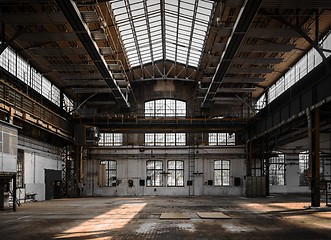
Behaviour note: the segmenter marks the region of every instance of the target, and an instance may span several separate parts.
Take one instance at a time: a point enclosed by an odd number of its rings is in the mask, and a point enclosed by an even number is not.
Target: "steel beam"
[[[53,64],[49,65],[49,68],[53,69],[57,71],[70,71],[68,72],[75,71],[97,71],[96,66],[93,64],[66,64],[68,65],[60,64]]]
[[[29,48],[28,50],[32,51],[35,55],[44,56],[59,56],[78,55],[86,55],[86,50],[83,48],[46,48],[37,47],[33,48]]]
[[[243,45],[240,47],[240,51],[243,52],[288,52],[294,49],[297,46],[294,44],[277,44],[269,43],[267,44],[248,45]]]
[[[313,48],[319,53],[322,58],[324,63],[326,66],[326,71],[329,72],[331,71],[331,68],[324,53],[321,49],[318,43],[312,40],[305,30],[304,30],[299,26],[297,26],[288,21],[282,17],[280,16],[274,16],[270,13],[268,12],[262,11],[263,14],[271,17],[281,23],[292,29],[302,36],[308,43],[310,43]],[[316,16],[316,27],[318,30],[318,26],[319,18],[320,17]],[[329,0],[327,1],[323,1],[323,3],[327,2],[327,4],[331,5],[330,4]],[[311,1],[308,6],[311,8]],[[317,37],[316,37],[317,40],[319,38]],[[322,3],[318,3],[321,4],[323,4]],[[318,36],[318,32],[317,35]]]
[[[308,113],[308,124],[309,158],[309,175],[311,186],[311,206],[316,207],[320,207],[320,150],[320,112],[318,107],[312,111]]]
[[[35,40],[47,42],[50,41],[77,41],[78,39],[77,35],[73,32],[25,32],[21,35],[20,39],[21,39],[24,41],[37,41]]]
[[[56,0],[56,2],[68,21],[71,26],[76,33],[82,44],[86,50],[96,66],[105,81],[111,90],[116,99],[122,107],[130,108],[130,105],[125,96],[124,96],[116,82],[108,68],[108,66],[104,58],[100,53],[99,48],[95,42],[92,38],[92,35],[86,24],[84,22],[78,8],[75,4],[75,2],[71,0],[65,1],[60,0]]]
[[[325,70],[326,68],[324,64],[319,64],[316,68],[311,71],[299,81],[270,103],[263,109],[261,109],[257,115],[258,122],[247,129],[244,136],[245,140],[260,139],[266,135],[275,134],[279,135],[280,131],[286,130],[287,139],[292,141],[293,133],[297,127],[307,129],[306,118],[305,118],[307,109],[312,110],[319,107],[322,114],[323,111],[323,118],[321,118],[320,126],[323,127],[328,124],[327,120],[331,119],[329,110],[331,105],[331,96],[330,73],[325,75]],[[328,58],[328,65],[331,61]],[[305,137],[300,134],[300,138]],[[285,128],[290,125],[289,129]],[[285,136],[284,132],[280,133]]]
[[[219,93],[248,93],[253,92],[257,89],[255,88],[220,88],[216,91]]]
[[[281,28],[277,29],[273,28],[252,28],[247,32],[247,36],[249,37],[264,38],[274,38],[278,37],[289,38],[301,38],[302,36],[292,29],[290,28]]]
[[[178,131],[193,132],[236,132],[241,131],[247,127],[248,125],[253,123],[253,119],[245,118],[224,118],[220,119],[204,118],[157,118],[133,117],[126,117],[90,116],[92,117],[80,118],[76,120],[81,124],[85,123],[87,124],[93,122],[95,126],[100,128],[105,128],[112,129],[112,131],[127,132],[173,132],[174,130]]]
[[[55,12],[57,13],[26,13],[22,14],[22,13],[18,14],[10,13],[1,13],[0,16],[0,22],[2,22],[6,24],[17,25],[26,26],[26,25],[47,24],[64,24],[67,22],[64,16],[59,12]]]
[[[210,108],[212,101],[216,94],[217,90],[221,84],[224,77],[234,57],[244,38],[246,33],[258,11],[260,7],[262,0],[249,0],[246,1],[239,14],[230,37],[229,38],[227,43],[226,48],[217,67],[216,73],[214,75],[212,81],[204,98],[201,105],[202,108]]]
[[[110,89],[106,87],[104,88],[94,88],[88,87],[90,88],[86,87],[81,87],[83,88],[71,88],[77,93],[109,93],[110,91]]]
[[[229,74],[261,74],[272,73],[274,69],[272,68],[254,67],[249,68],[245,67],[247,68],[230,68],[228,71]]]
[[[95,74],[81,74],[67,73],[61,73],[60,71],[60,75],[62,79],[67,80],[102,80],[103,78],[99,73]]]
[[[288,9],[309,9],[316,8],[314,9],[330,8],[331,4],[331,1],[329,0],[317,0],[313,1],[309,0],[291,1],[286,0],[281,1],[269,0],[264,0],[263,5],[265,8],[269,8]]]
[[[238,77],[224,77],[223,79],[223,83],[252,83],[254,84],[262,82],[266,79],[264,78],[256,78],[258,77],[252,78],[248,78],[248,77],[246,78],[242,77],[243,78]]]
[[[283,59],[281,58],[272,58],[254,57],[236,57],[233,61],[234,63],[239,64],[276,64],[281,63]]]
[[[107,87],[106,83],[104,82],[106,81],[100,80],[91,80],[93,81],[87,80],[66,80],[65,82],[65,86],[96,86],[102,86]]]

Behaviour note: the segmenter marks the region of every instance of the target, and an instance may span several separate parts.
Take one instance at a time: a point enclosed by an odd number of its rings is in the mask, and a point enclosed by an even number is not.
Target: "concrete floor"
[[[227,239],[261,239],[265,240],[272,239],[331,239],[331,208],[322,203],[320,208],[307,209],[310,203],[309,195],[278,195],[273,197],[248,199],[237,197],[231,198],[209,197],[112,197],[63,199],[40,202],[26,203],[17,208],[17,213],[6,210],[0,212],[0,239],[7,240],[16,239],[33,240],[50,239],[146,239]],[[227,215],[231,219],[201,219],[196,212],[221,212]],[[160,215],[167,212],[188,213],[191,219],[160,219]]]

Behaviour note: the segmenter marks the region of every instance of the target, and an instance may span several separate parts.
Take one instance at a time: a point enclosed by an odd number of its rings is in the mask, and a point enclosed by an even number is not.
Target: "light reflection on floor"
[[[125,204],[121,205],[102,214],[88,220],[80,224],[61,233],[54,237],[56,239],[64,239],[80,237],[85,237],[93,235],[93,239],[101,240],[106,239],[110,239],[112,238],[101,236],[110,231],[122,228],[132,220],[146,205],[146,203],[135,203],[133,204]],[[97,236],[100,235],[100,237]]]

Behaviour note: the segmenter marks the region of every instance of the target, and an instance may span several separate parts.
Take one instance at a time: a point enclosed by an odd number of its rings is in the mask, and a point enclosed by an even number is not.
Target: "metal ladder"
[[[195,160],[195,149],[194,144],[191,145],[189,149],[189,177],[188,181],[189,191],[189,196],[194,196],[194,182]]]

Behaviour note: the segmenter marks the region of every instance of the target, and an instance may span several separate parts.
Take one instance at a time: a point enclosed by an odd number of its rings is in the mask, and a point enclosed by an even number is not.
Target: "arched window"
[[[170,99],[157,99],[159,100],[154,100],[145,102],[145,117],[185,117],[186,115],[186,102],[178,100]]]

